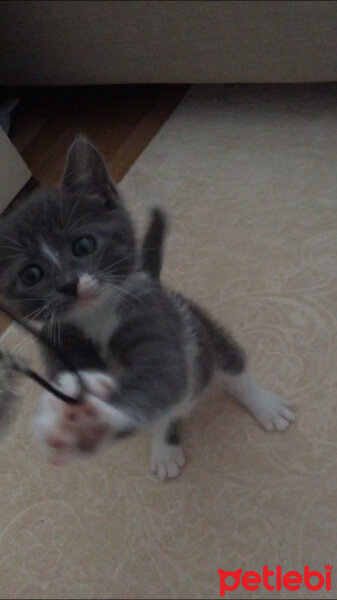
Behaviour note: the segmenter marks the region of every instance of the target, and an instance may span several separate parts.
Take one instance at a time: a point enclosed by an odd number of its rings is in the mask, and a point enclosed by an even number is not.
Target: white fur
[[[167,444],[165,437],[166,430],[159,425],[153,432],[151,466],[151,472],[162,480],[169,478],[174,478],[178,476],[185,463],[183,451],[180,445]]]
[[[116,380],[101,373],[83,372],[83,376],[91,393],[85,396],[85,405],[94,408],[94,414],[89,418],[82,407],[71,407],[78,417],[75,423],[70,423],[67,419],[69,407],[48,393],[42,394],[40,411],[36,419],[36,433],[38,438],[48,445],[51,441],[60,440],[62,449],[53,449],[53,462],[61,462],[60,456],[80,455],[81,444],[88,434],[97,435],[97,445],[101,440],[100,431],[116,431],[134,426],[132,418],[107,403],[107,393],[116,388]],[[185,354],[188,372],[188,385],[183,398],[172,406],[158,421],[148,427],[153,436],[152,447],[152,472],[162,480],[178,476],[185,462],[183,451],[179,445],[167,444],[165,437],[167,429],[172,421],[188,416],[199,399],[196,388],[194,368],[197,351],[192,319],[188,308],[178,297],[173,295],[173,299],[185,323]],[[226,377],[229,390],[252,414],[267,431],[285,431],[295,418],[294,412],[290,409],[287,402],[261,387],[254,379],[250,372],[246,371],[240,375]],[[113,308],[110,296],[103,292],[89,307],[73,316],[87,336],[95,341],[104,361],[109,339],[121,321]],[[68,394],[77,396],[79,392],[77,379],[71,373],[62,373],[55,382]],[[87,274],[82,274],[79,284],[84,292],[96,291],[98,285],[95,278]]]
[[[60,267],[60,262],[58,254],[55,249],[51,248],[47,243],[43,241],[41,245],[41,249],[43,254],[50,260],[55,264]]]
[[[80,275],[78,285],[78,293],[80,297],[83,296],[83,297],[89,294],[92,294],[98,292],[98,284],[96,278],[91,275],[87,273],[84,273]]]
[[[78,324],[86,336],[94,341],[98,346],[102,360],[107,362],[109,357],[109,341],[114,332],[120,324],[120,319],[115,308],[118,303],[122,298],[125,293],[126,297],[128,293],[128,288],[122,286],[114,290],[113,295],[109,292],[102,292],[94,302],[86,308],[71,315],[70,319]],[[142,273],[137,273],[129,279],[128,284],[131,288],[135,284],[139,285],[143,280],[148,279],[147,275]],[[83,285],[96,286],[100,286],[93,276],[87,274],[83,274],[80,279],[82,278]]]
[[[103,360],[107,360],[108,344],[109,340],[115,330],[118,326],[120,322],[119,318],[111,303],[111,299],[103,294],[98,300],[94,301],[92,306],[82,311],[78,311],[72,318],[81,328],[84,334],[90,339],[94,340],[98,347]]]
[[[229,391],[234,396],[247,408],[264,429],[270,432],[275,430],[278,431],[285,431],[293,420],[295,420],[295,414],[289,407],[289,403],[284,399],[261,387],[254,379],[252,375],[249,371],[245,371],[242,375],[230,376],[226,376]]]
[[[81,444],[88,435],[94,437],[93,447],[99,444],[109,431],[116,431],[134,426],[133,419],[106,402],[108,396],[118,386],[115,379],[99,372],[82,372],[81,374],[90,392],[84,398],[85,404],[70,406],[63,403],[48,392],[42,393],[39,410],[35,420],[35,433],[37,438],[51,449],[51,461],[55,464],[62,464],[71,458],[83,455]],[[266,390],[256,383],[250,371],[237,376],[226,376],[229,390],[253,415],[263,428],[269,431],[285,431],[295,418],[294,412],[290,409],[287,402]],[[162,480],[178,476],[185,463],[184,455],[180,445],[168,444],[165,439],[165,434],[170,423],[178,417],[187,417],[197,400],[186,396],[180,403],[176,405],[151,427],[153,437],[151,466],[152,472]],[[79,393],[78,379],[71,373],[60,373],[54,384],[70,396],[77,397]],[[84,407],[93,407],[94,413],[88,416]],[[77,415],[75,423],[69,420],[69,413]]]
[[[40,400],[40,405],[35,420],[35,434],[38,440],[50,447],[52,463],[59,464],[66,462],[71,458],[81,455],[81,445],[91,437],[90,450],[99,444],[108,433],[132,426],[132,419],[106,402],[108,396],[117,388],[115,379],[98,372],[81,372],[83,379],[90,392],[85,395],[84,402],[78,405],[67,405],[48,392],[43,393]],[[72,373],[62,372],[53,384],[71,397],[78,397],[80,389],[77,378]]]

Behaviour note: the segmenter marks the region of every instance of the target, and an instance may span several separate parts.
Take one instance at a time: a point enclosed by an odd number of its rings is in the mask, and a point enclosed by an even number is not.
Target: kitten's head
[[[115,186],[109,177],[103,159],[95,148],[82,137],[73,143],[68,153],[63,179],[59,189],[39,193],[31,197],[16,210],[0,220],[0,292],[25,315],[41,320],[46,320],[53,316],[63,317],[78,311],[91,309],[106,294],[117,297],[118,291],[134,268],[135,258],[135,242],[131,221]]]

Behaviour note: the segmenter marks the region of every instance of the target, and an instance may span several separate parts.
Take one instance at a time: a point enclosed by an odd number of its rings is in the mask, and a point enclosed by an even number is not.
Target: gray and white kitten
[[[41,321],[46,332],[71,358],[74,365],[81,371],[90,391],[82,405],[66,406],[48,393],[43,393],[36,419],[36,430],[39,438],[51,449],[53,462],[59,463],[93,449],[112,432],[117,436],[136,430],[149,430],[152,434],[152,471],[162,479],[177,476],[185,462],[180,442],[177,422],[188,415],[217,367],[225,374],[229,389],[267,431],[284,431],[295,417],[286,402],[260,387],[247,369],[244,354],[236,342],[199,307],[179,294],[165,288],[158,279],[144,273],[130,217],[117,189],[110,179],[102,158],[96,149],[85,139],[79,137],[70,148],[60,189],[38,193],[19,208],[1,220],[0,227],[1,293],[26,316]],[[77,379],[70,373],[64,372],[51,356],[46,355],[49,376],[69,395],[78,395]]]

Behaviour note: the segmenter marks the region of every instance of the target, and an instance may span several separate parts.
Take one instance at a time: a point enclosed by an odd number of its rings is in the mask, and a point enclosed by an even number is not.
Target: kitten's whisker
[[[71,232],[74,228],[78,227],[79,223],[90,216],[94,214],[96,214],[97,211],[92,211],[90,212],[85,214],[80,217],[75,221],[68,227],[68,231]]]
[[[101,271],[100,273],[101,277],[103,280],[116,282],[117,284],[122,282],[125,281],[125,278],[119,275],[113,274],[109,275],[105,274]]]
[[[2,261],[15,258],[21,257],[24,255],[20,254],[16,254],[12,255],[7,255],[4,257],[0,259],[0,261]]]
[[[30,313],[27,316],[28,319],[35,319],[43,313],[46,309],[44,306],[34,310]]]
[[[123,262],[128,261],[132,256],[133,258],[133,252],[130,252],[125,256],[118,260],[111,263],[106,267],[103,269],[101,269],[101,272],[104,273],[111,270],[118,265]],[[98,268],[98,265],[95,267]]]
[[[106,266],[104,269],[101,269],[101,272],[105,272],[110,270],[121,263],[127,261],[134,256],[134,252],[133,250],[129,252],[124,256],[118,260],[115,261]],[[107,249],[109,248],[110,244],[110,239],[105,246],[103,250],[99,256],[97,261],[95,265],[95,270],[97,271],[101,263],[103,257]]]
[[[56,344],[56,313],[53,313],[52,318],[52,325],[51,332],[52,342],[55,346]]]
[[[142,298],[141,298],[137,296],[131,292],[127,290],[125,291],[126,295],[132,298],[143,306],[146,307],[146,305]]]
[[[130,306],[135,306],[137,302],[146,307],[146,305],[142,298],[140,298],[136,295],[121,286],[119,286],[115,284],[111,284],[109,281],[104,284],[108,287],[106,288],[117,292],[122,292],[122,294],[123,300],[128,302]]]
[[[97,271],[101,263],[103,257],[106,251],[109,247],[110,243],[110,240],[108,240],[108,241],[105,245],[100,254],[98,257],[98,259],[95,266],[95,270]]]
[[[103,287],[105,291],[107,291],[109,295],[114,302],[116,302],[122,299],[123,298],[128,305],[132,307],[134,306],[134,303],[131,303],[129,299],[120,294],[114,285],[112,285],[109,283],[103,283]]]
[[[54,328],[55,342],[55,346],[57,346],[58,345],[60,340],[59,335],[59,323],[58,316],[55,312],[54,315]]]
[[[20,242],[18,240],[14,240],[5,234],[6,233],[1,232],[1,237],[2,237],[10,242],[10,244],[23,249],[24,251],[24,245]]]
[[[56,313],[54,312],[52,316],[52,328],[51,332],[52,342],[55,346],[56,344]]]
[[[57,324],[58,340],[58,344],[61,345],[61,323],[59,318],[57,316]]]
[[[23,249],[20,248],[20,247],[13,245],[2,245],[1,243],[0,248],[3,249],[7,249],[12,250],[18,252],[20,251],[21,254],[23,254]]]
[[[53,326],[54,314],[51,315],[50,324],[50,338],[53,344]]]
[[[29,297],[18,299],[15,300],[15,303],[18,303],[30,301],[41,301],[48,300],[48,297],[46,296],[40,296],[38,297]]]
[[[69,218],[68,216],[67,222],[65,228],[65,230],[67,230],[71,223],[71,220],[74,214],[76,209],[77,209],[80,199],[80,197],[78,197],[76,201],[75,201],[70,213]]]
[[[48,321],[47,332],[47,336],[50,340],[51,338],[51,334],[52,322],[53,312],[50,316],[49,320]]]

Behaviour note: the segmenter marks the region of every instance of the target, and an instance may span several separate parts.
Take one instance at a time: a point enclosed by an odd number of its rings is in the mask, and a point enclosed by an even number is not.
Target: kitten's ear
[[[79,191],[86,191],[92,194],[98,194],[104,197],[105,201],[105,207],[112,209],[115,205],[119,203],[119,197],[117,189],[109,177],[103,158],[95,147],[87,140],[83,137],[78,137],[72,144],[68,151],[63,177],[61,185],[62,189],[68,192],[75,193]]]

